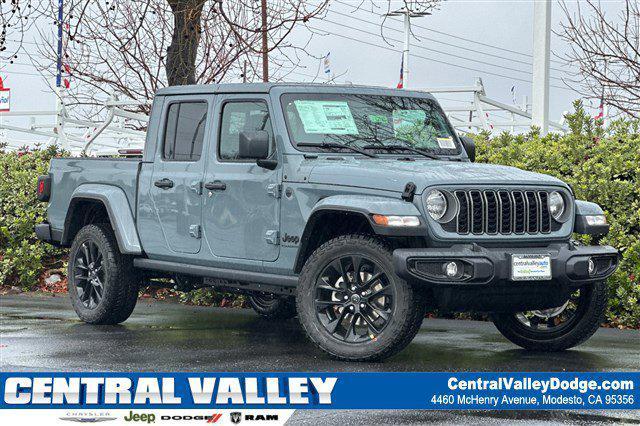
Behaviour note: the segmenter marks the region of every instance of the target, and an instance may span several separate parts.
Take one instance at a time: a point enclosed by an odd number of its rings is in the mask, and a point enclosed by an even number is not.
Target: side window
[[[173,161],[198,161],[201,156],[204,138],[204,132],[206,127],[207,111],[207,102],[178,102],[170,105],[167,114],[164,139],[163,152],[163,159]]]
[[[264,130],[269,133],[270,143],[270,156],[275,150],[275,146],[272,127],[270,120],[268,108],[265,102],[257,101],[238,101],[226,103],[223,108],[219,144],[219,155],[222,160],[238,160],[239,140],[239,134],[243,131],[251,131]]]

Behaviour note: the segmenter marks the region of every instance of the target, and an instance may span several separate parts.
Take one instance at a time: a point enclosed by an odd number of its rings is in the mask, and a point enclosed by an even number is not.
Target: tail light
[[[39,177],[37,183],[37,199],[40,201],[45,202],[49,201],[51,192],[51,179],[50,175],[43,175]]]

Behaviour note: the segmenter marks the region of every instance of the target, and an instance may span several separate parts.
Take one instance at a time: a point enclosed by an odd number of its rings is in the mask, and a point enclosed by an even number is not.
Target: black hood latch
[[[414,202],[413,201],[416,190],[416,185],[412,182],[408,182],[405,186],[403,193],[401,197],[404,201],[410,202]]]

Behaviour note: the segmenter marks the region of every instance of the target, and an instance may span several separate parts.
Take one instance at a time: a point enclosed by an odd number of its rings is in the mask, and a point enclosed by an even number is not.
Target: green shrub
[[[56,148],[39,149],[27,153],[5,152],[0,146],[0,172],[3,176],[0,180],[0,284],[16,286],[26,289],[31,289],[36,286],[41,275],[46,269],[62,266],[62,251],[40,241],[35,237],[34,225],[45,220],[46,203],[37,202],[36,196],[37,176],[48,173],[50,159],[62,153]]]
[[[596,124],[585,112],[580,103],[575,103],[575,114],[568,116],[568,123],[571,130],[567,135],[551,134],[542,138],[536,130],[520,135],[511,135],[506,132],[494,137],[484,133],[476,136],[478,161],[507,165],[555,176],[570,184],[574,190],[577,198],[597,203],[604,209],[612,230],[600,243],[614,246],[622,252],[623,258],[619,269],[609,281],[610,289],[610,299],[608,319],[612,325],[640,326],[640,121],[619,120],[611,124],[606,130]],[[588,238],[581,237],[585,242],[589,242]]]
[[[611,233],[600,242],[620,249],[624,256],[619,269],[609,281],[610,297],[608,320],[612,325],[640,327],[640,121],[618,120],[604,130],[588,117],[578,102],[575,113],[567,118],[571,131],[565,135],[553,134],[542,137],[534,130],[526,134],[514,135],[506,133],[493,137],[485,133],[476,135],[478,161],[515,166],[527,170],[553,175],[569,183],[575,191],[577,198],[596,202],[604,208],[611,226]],[[35,224],[44,220],[46,204],[37,202],[35,190],[38,175],[47,173],[50,158],[60,155],[60,151],[52,147],[23,155],[2,151],[0,146],[0,171],[4,174],[0,184],[0,284],[19,286],[26,289],[33,288],[44,271],[53,267],[61,267],[63,252],[37,240],[33,230]],[[241,305],[244,300],[227,294],[203,289],[180,296],[183,302],[194,304],[222,304]]]
[[[193,305],[202,306],[207,306],[234,307],[238,308],[245,307],[245,296],[226,292],[211,288],[201,288],[187,292],[183,292],[179,293],[179,298],[180,302]]]

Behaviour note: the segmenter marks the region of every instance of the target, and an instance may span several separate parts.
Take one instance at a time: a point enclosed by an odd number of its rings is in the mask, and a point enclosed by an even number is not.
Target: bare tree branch
[[[241,77],[247,81],[259,81],[262,76],[263,32],[267,33],[266,51],[277,80],[281,80],[298,68],[302,56],[314,56],[306,49],[314,33],[310,28],[308,42],[295,45],[289,42],[293,30],[313,20],[322,20],[331,0],[268,0],[266,10],[266,25],[262,26],[261,1],[253,0],[66,0],[63,22],[63,65],[66,77],[71,79],[71,87],[65,91],[65,98],[75,107],[76,115],[95,118],[104,99],[116,93],[121,99],[150,100],[157,90],[168,85],[185,84],[210,84]],[[9,32],[23,37],[27,27],[37,20],[44,25],[35,26],[42,40],[31,59],[43,74],[56,75],[57,41],[54,30],[61,24],[58,20],[57,2],[49,0],[11,0],[1,3],[2,21],[8,29],[0,38],[0,50]],[[433,10],[442,0],[405,0],[400,6],[419,12]],[[364,7],[391,9],[391,1],[387,0],[382,7],[372,0],[361,0],[353,4],[354,11]],[[149,113],[149,105],[127,108],[134,112]]]
[[[585,98],[600,99],[617,110],[635,117],[640,117],[640,4],[633,0],[625,0],[622,11],[615,17],[607,16],[600,3],[592,0],[577,2],[577,12],[572,14],[565,2],[560,3],[566,19],[561,24],[561,29],[555,32],[571,46],[564,60],[579,69],[579,76],[571,80],[572,84]]]

